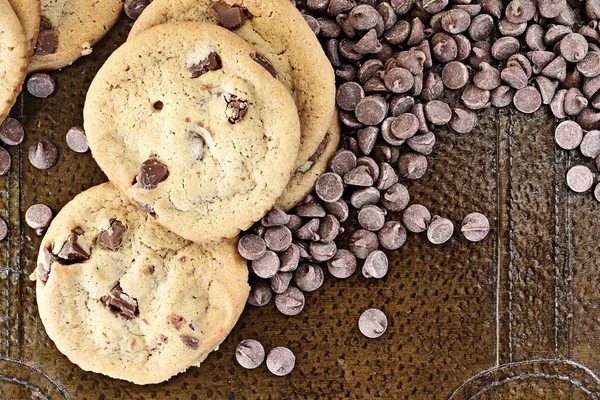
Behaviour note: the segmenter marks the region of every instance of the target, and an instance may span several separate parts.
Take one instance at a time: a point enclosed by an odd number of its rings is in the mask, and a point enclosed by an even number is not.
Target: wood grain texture
[[[485,110],[474,133],[462,136],[443,128],[437,132],[438,143],[430,159],[430,168],[424,178],[409,185],[412,197],[435,213],[448,217],[458,225],[467,212],[478,211],[488,215],[493,229],[485,241],[473,245],[457,234],[445,245],[433,246],[422,236],[411,235],[402,249],[392,254],[389,275],[383,280],[366,280],[358,275],[343,281],[328,276],[322,289],[308,295],[305,311],[296,317],[281,316],[272,304],[260,309],[248,307],[228,340],[199,368],[193,368],[164,384],[141,387],[80,370],[59,353],[46,335],[38,317],[33,283],[28,280],[40,240],[22,221],[27,207],[38,202],[49,204],[56,213],[78,192],[105,180],[90,154],[77,155],[68,149],[63,136],[72,125],[80,125],[85,92],[99,65],[126,36],[131,23],[124,18],[95,49],[94,54],[53,75],[59,87],[55,95],[42,101],[25,94],[12,114],[24,121],[27,137],[21,146],[9,148],[14,162],[9,176],[0,178],[0,215],[10,221],[10,239],[0,243],[0,358],[13,361],[0,361],[0,398],[51,398],[96,399],[309,398],[480,399],[600,398],[600,319],[600,205],[591,196],[568,193],[564,178],[568,166],[589,161],[555,148],[552,132],[555,122],[546,109],[528,117],[511,110]],[[273,377],[264,366],[249,372],[236,364],[233,351],[241,339],[257,338],[268,349],[281,345],[290,347],[297,356],[297,366],[291,375],[283,378]],[[49,137],[59,146],[60,158],[56,166],[45,172],[32,168],[25,154],[33,141]],[[361,312],[370,307],[382,308],[389,318],[389,330],[378,340],[368,340],[358,332],[357,322]]]

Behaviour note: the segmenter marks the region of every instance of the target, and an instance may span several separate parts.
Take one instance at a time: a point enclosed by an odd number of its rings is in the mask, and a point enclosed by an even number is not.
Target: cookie
[[[269,69],[285,84],[292,93],[297,105],[302,131],[301,142],[296,167],[301,167],[316,151],[328,131],[335,107],[335,81],[334,72],[318,41],[301,14],[289,0],[229,0],[225,2],[212,0],[154,0],[146,9],[134,25],[129,35],[130,39],[152,26],[171,21],[196,21],[218,23],[233,30],[237,34],[255,47],[262,56],[258,61],[268,65]]]
[[[199,365],[227,336],[240,316],[249,293],[247,265],[237,252],[235,240],[202,246],[185,240],[155,224],[150,216],[137,209],[109,182],[83,192],[66,205],[54,219],[41,244],[37,268],[31,277],[35,279],[38,310],[47,333],[59,350],[82,369],[141,384],[159,383],[190,367]]]
[[[35,52],[27,73],[60,69],[71,64],[81,57],[91,54],[92,48],[108,31],[114,25],[121,13],[123,6],[123,0],[41,0],[41,23]]]
[[[306,163],[303,167],[296,171],[282,195],[277,201],[277,205],[287,212],[307,197],[313,190],[317,180],[327,169],[328,161],[337,149],[340,139],[340,125],[336,112],[333,121],[323,142],[316,152]]]
[[[6,118],[15,101],[21,90],[25,77],[29,57],[27,49],[28,47],[24,31],[18,18],[8,0],[0,0],[0,123]]]
[[[37,41],[41,18],[41,14],[40,0],[8,0],[20,21],[24,31],[28,44],[28,54],[32,56]]]
[[[234,237],[242,230],[247,229],[273,206],[285,188],[291,176],[299,145],[300,126],[294,102],[285,86],[254,60],[255,50],[240,37],[216,25],[197,22],[178,22],[153,27],[128,41],[111,56],[99,71],[90,87],[84,109],[84,126],[93,156],[110,180],[143,209],[153,214],[158,223],[186,239],[201,242]]]

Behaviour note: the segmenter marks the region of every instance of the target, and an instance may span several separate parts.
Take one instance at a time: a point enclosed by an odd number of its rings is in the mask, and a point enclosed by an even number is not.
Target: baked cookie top
[[[242,312],[249,292],[246,262],[238,255],[235,239],[204,246],[184,240],[154,223],[151,216],[137,209],[109,182],[83,192],[66,205],[54,219],[42,242],[36,271],[31,276],[37,280],[37,299],[40,316],[47,333],[60,351],[81,368],[139,384],[158,383],[201,362],[225,339]]]
[[[31,56],[35,47],[37,41],[40,24],[41,12],[40,0],[8,0],[20,21],[24,31],[28,44],[28,55]]]
[[[38,46],[29,66],[28,73],[60,69],[71,64],[81,57],[92,53],[92,48],[112,27],[120,16],[123,6],[123,0],[41,0],[41,17],[42,21],[39,34]]]
[[[0,123],[5,119],[15,102],[24,81],[29,58],[27,42],[22,25],[8,0],[0,0]]]
[[[316,151],[328,131],[335,107],[335,78],[333,69],[316,37],[301,14],[289,0],[154,0],[144,11],[131,30],[129,37],[133,37],[152,26],[174,21],[196,21],[218,23],[230,29],[249,43],[274,67],[272,71],[286,86],[291,92],[296,102],[301,124],[301,143],[295,167],[300,168]]]
[[[143,209],[153,214],[156,221],[173,232],[187,239],[201,242],[233,237],[259,219],[273,206],[290,179],[298,150],[300,130],[296,107],[287,89],[254,59],[256,51],[238,36],[215,25],[196,22],[178,22],[154,27],[133,38],[112,54],[96,76],[89,89],[84,110],[84,125],[93,156],[110,180]]]

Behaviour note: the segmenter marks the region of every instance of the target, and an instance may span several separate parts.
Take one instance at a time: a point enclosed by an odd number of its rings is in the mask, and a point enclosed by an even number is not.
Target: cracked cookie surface
[[[196,22],[178,22],[156,26],[143,32],[114,52],[97,74],[89,90],[84,109],[84,125],[92,154],[109,179],[144,210],[153,214],[155,221],[184,238],[201,242],[236,236],[242,230],[247,229],[273,206],[290,179],[298,151],[300,126],[294,102],[284,85],[251,57],[255,52],[254,48],[234,34],[215,25]]]
[[[242,312],[249,292],[246,262],[238,254],[235,239],[209,245],[201,245],[186,241],[154,223],[151,216],[137,209],[109,182],[83,192],[66,205],[53,221],[41,244],[38,266],[32,277],[37,280],[36,289],[39,312],[47,333],[60,351],[81,368],[139,384],[157,383],[200,363],[225,339]]]
[[[42,25],[40,31],[40,39],[45,32],[48,40],[53,39],[53,46],[48,46],[43,52],[38,51],[43,46],[38,46],[29,66],[28,73],[60,69],[71,64],[81,57],[92,53],[92,48],[112,27],[120,16],[123,6],[123,0],[41,0],[41,13]]]
[[[0,0],[0,123],[5,119],[15,102],[24,81],[29,58],[27,41],[25,35],[22,25],[8,0]]]
[[[301,124],[301,144],[295,166],[299,169],[315,152],[327,133],[335,108],[335,81],[334,72],[316,37],[298,10],[287,0],[228,0],[224,1],[206,0],[154,0],[144,11],[131,30],[129,37],[134,37],[150,27],[167,22],[180,21],[199,21],[231,26],[232,31],[254,46],[272,66],[279,80],[285,84],[292,94],[297,106]],[[238,16],[233,12],[240,9]]]

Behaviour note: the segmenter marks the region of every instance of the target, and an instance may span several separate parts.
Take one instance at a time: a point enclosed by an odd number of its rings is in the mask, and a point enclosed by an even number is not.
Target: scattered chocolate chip
[[[28,157],[31,164],[35,167],[39,169],[48,169],[55,165],[58,160],[58,150],[55,145],[51,141],[47,140],[41,140],[33,143],[29,150]]]
[[[344,184],[342,178],[338,174],[329,172],[324,174],[319,177],[316,183],[315,187],[315,191],[318,197],[322,200],[326,202],[332,202],[336,201],[341,198],[344,191]]]
[[[292,351],[285,347],[275,347],[269,352],[267,356],[266,363],[268,370],[272,373],[277,376],[283,376],[287,375],[292,372],[295,366],[296,359]],[[334,2],[339,0],[332,0],[332,4]]]
[[[509,57],[518,52],[520,44],[517,38],[511,37],[503,37],[496,40],[492,45],[491,49],[491,53],[492,57],[498,60],[503,61],[508,60]]]
[[[337,104],[341,109],[349,111],[354,111],[359,101],[364,98],[364,91],[362,87],[358,84],[354,82],[348,82],[339,86],[337,91],[336,98]]]
[[[207,58],[194,63],[188,65],[188,70],[190,78],[197,78],[205,74],[210,71],[218,70],[222,68],[222,63],[219,55],[215,52],[211,52],[207,57]],[[258,62],[254,55],[251,57]]]
[[[556,90],[558,86],[558,82],[551,80],[546,77],[540,75],[535,77],[535,82],[540,93],[542,97],[542,104],[550,104],[550,103],[554,97]]]
[[[385,222],[385,211],[375,205],[366,205],[359,211],[358,216],[358,221],[361,226],[365,229],[372,231],[376,231],[380,230],[383,226]]]
[[[377,309],[368,309],[362,313],[359,319],[358,324],[359,329],[363,335],[369,338],[377,338],[383,335],[387,329],[388,323],[387,318],[383,312]]]
[[[395,250],[401,247],[405,243],[407,236],[406,230],[403,225],[396,221],[389,221],[384,224],[384,226],[379,230],[378,234],[379,244],[384,248],[388,250]]]
[[[134,318],[138,312],[138,305],[136,300],[125,293],[123,291],[119,283],[117,285],[111,289],[111,290],[105,301],[109,306],[117,310],[124,316],[128,318]]]
[[[78,153],[86,153],[89,149],[88,141],[83,127],[79,126],[76,126],[69,129],[66,134],[66,142],[69,148],[74,151]]]
[[[516,91],[513,99],[513,103],[516,109],[523,113],[528,114],[532,113],[536,111],[541,107],[542,103],[542,99],[540,94],[538,90],[532,86],[528,86],[524,88]]]
[[[263,362],[265,358],[265,351],[261,343],[253,339],[247,339],[240,342],[236,348],[235,354],[237,362],[244,368],[249,369],[254,369],[260,366]]]
[[[360,259],[366,259],[370,253],[378,249],[378,240],[377,235],[373,232],[364,229],[360,229],[353,233],[349,241],[349,248],[356,257]]]
[[[0,176],[4,176],[10,169],[12,162],[11,156],[10,155],[7,150],[3,149],[5,148],[0,147]]]
[[[380,203],[387,211],[392,212],[399,212],[405,209],[408,204],[410,200],[410,196],[408,191],[406,187],[400,183],[396,183],[386,190],[381,197]]]
[[[280,294],[284,292],[288,288],[293,276],[292,272],[282,272],[280,271],[274,276],[269,279],[269,282],[274,293]]]
[[[445,125],[450,121],[452,116],[452,112],[448,104],[443,102],[439,100],[432,100],[425,104],[424,110],[427,121],[434,125]]]
[[[316,290],[322,286],[324,279],[324,275],[323,271],[319,265],[309,263],[305,263],[300,265],[294,273],[294,279],[296,284],[298,288],[305,292],[311,292]]]
[[[450,127],[457,133],[468,133],[473,130],[477,123],[477,114],[473,111],[458,107],[452,110],[452,116],[449,122]],[[435,137],[432,133],[433,139],[432,147],[435,142]],[[411,145],[409,141],[409,146],[414,149]],[[421,153],[424,154],[429,154],[427,153]]]
[[[319,241],[323,243],[328,243],[333,241],[339,233],[340,229],[340,224],[336,217],[332,215],[328,214],[321,220],[318,233],[319,237]]]
[[[275,299],[275,304],[278,310],[283,314],[288,316],[292,316],[296,315],[300,313],[304,307],[305,303],[305,298],[303,293],[297,287],[290,286],[286,291],[280,294],[276,294]]]
[[[321,262],[327,261],[332,258],[335,254],[337,250],[337,246],[333,241],[325,243],[313,241],[309,244],[308,248],[310,256],[314,261]]]
[[[490,96],[490,91],[481,89],[470,83],[462,92],[461,99],[464,105],[468,108],[472,110],[477,110],[485,108],[489,106]]]
[[[292,242],[292,235],[290,231],[287,227],[283,226],[276,226],[267,228],[264,233],[264,241],[268,249],[277,252],[282,252],[288,249]]]
[[[562,38],[560,42],[560,52],[563,57],[569,62],[576,63],[584,59],[587,54],[588,50],[588,42],[585,37],[578,33],[569,33]]]
[[[43,204],[36,204],[29,207],[26,212],[25,216],[25,220],[28,226],[29,226],[36,231],[38,235],[42,235],[44,231],[48,228],[53,218],[53,213],[51,209],[47,206]]]
[[[594,175],[588,167],[582,165],[578,165],[570,168],[567,173],[567,177],[566,179],[568,187],[575,192],[580,193],[588,191],[593,185],[594,181]]]
[[[488,14],[482,14],[475,16],[472,20],[468,30],[470,36],[473,41],[480,41],[487,40],[491,35],[494,30],[495,25],[492,17]]]
[[[577,122],[568,120],[562,122],[556,127],[555,132],[555,141],[558,146],[566,150],[571,150],[577,148],[580,144],[582,140],[583,136],[583,131]]]
[[[413,204],[405,209],[402,218],[402,222],[406,229],[411,232],[418,233],[425,231],[428,227],[431,222],[431,215],[428,209],[423,206],[419,204]]]
[[[308,222],[294,232],[294,236],[296,239],[303,240],[317,241],[321,239],[318,233],[320,226],[320,220],[317,218],[313,218]]]
[[[323,207],[315,200],[313,196],[309,195],[305,199],[304,201],[296,206],[296,214],[301,217],[306,218],[318,218],[325,217],[326,213]]]
[[[24,131],[23,127],[19,121],[13,118],[7,117],[0,125],[0,139],[7,145],[13,146],[18,145],[23,141],[24,137]]]
[[[270,250],[266,250],[264,255],[257,259],[251,261],[251,266],[252,272],[256,275],[261,278],[266,279],[273,277],[279,271],[280,265],[280,260],[276,253]]]
[[[450,89],[456,90],[464,87],[468,83],[469,77],[469,72],[466,66],[462,62],[458,61],[452,61],[447,63],[442,70],[442,80],[444,85]]]
[[[346,221],[349,215],[349,209],[347,204],[345,200],[341,199],[337,201],[329,203],[325,203],[323,206],[328,213],[336,217],[340,223]]]
[[[465,10],[453,8],[443,13],[441,21],[441,25],[444,30],[449,33],[453,34],[457,34],[466,31],[469,27],[471,23],[471,17]]]
[[[463,220],[461,228],[461,231],[467,240],[474,242],[482,241],[487,235],[489,233],[490,227],[489,221],[486,216],[480,213],[475,212],[467,215]]]
[[[280,273],[285,272],[291,272],[297,269],[300,259],[300,248],[295,244],[293,242],[287,250],[280,254],[280,264],[279,271]]]
[[[157,188],[159,183],[163,182],[169,177],[169,172],[166,166],[155,159],[148,159],[141,164],[140,171],[136,177],[136,181],[139,188],[146,190],[152,190]]]
[[[427,237],[429,241],[433,244],[441,244],[447,242],[451,237],[454,231],[454,227],[453,223],[449,220],[436,215],[432,219],[427,230]]]
[[[579,89],[574,87],[567,90],[564,100],[563,104],[564,112],[568,115],[573,116],[579,114],[584,108],[588,106],[588,101],[583,95]]]
[[[387,256],[383,252],[379,250],[375,250],[367,257],[363,265],[362,273],[365,278],[373,278],[380,279],[384,277],[387,273],[388,269],[388,260]]]
[[[585,77],[595,77],[600,75],[600,53],[593,51],[589,51],[586,55],[582,60],[578,62],[576,67],[579,72]]]
[[[403,177],[407,179],[413,180],[421,178],[425,174],[427,170],[428,163],[427,162],[427,158],[421,154],[417,153],[409,152],[401,155],[398,161],[398,166],[399,174]]]
[[[291,216],[286,213],[277,206],[275,206],[270,210],[269,210],[265,216],[261,220],[261,224],[266,227],[271,227],[275,226],[286,225],[290,222]]]
[[[272,290],[268,282],[264,280],[258,279],[250,282],[251,290],[247,302],[251,305],[257,307],[261,307],[269,303],[272,298],[273,294]]]
[[[31,75],[27,81],[26,86],[29,93],[33,96],[39,98],[46,98],[53,94],[56,88],[55,82],[50,75],[43,73],[36,73]]]
[[[432,55],[435,60],[441,63],[446,63],[456,59],[458,55],[458,47],[455,40],[449,35],[445,33],[437,33],[431,38],[432,50]]]
[[[97,240],[100,245],[110,250],[115,251],[119,250],[121,248],[123,237],[127,233],[128,229],[122,222],[116,219],[111,219],[109,228],[100,232]]]
[[[235,29],[241,26],[250,16],[248,12],[245,8],[237,6],[230,6],[223,1],[219,1],[212,4],[212,5],[208,10],[211,15],[226,29]]]
[[[180,336],[180,338],[184,344],[191,348],[192,350],[196,350],[199,348],[200,340],[193,336],[184,334]]]
[[[594,158],[598,157],[600,154],[600,130],[592,130],[587,132],[583,138],[580,145],[580,151],[585,157]]]
[[[357,266],[357,262],[356,258],[353,253],[348,250],[344,249],[338,249],[335,255],[327,262],[328,270],[330,274],[337,278],[341,279],[345,279],[351,276],[355,271]]]
[[[360,186],[366,187],[373,186],[374,180],[367,165],[361,165],[346,173],[343,178],[344,182],[345,183],[352,186]]]
[[[383,121],[387,114],[388,110],[388,105],[384,98],[377,96],[367,96],[358,102],[354,111],[358,121],[366,125],[377,125]]]

